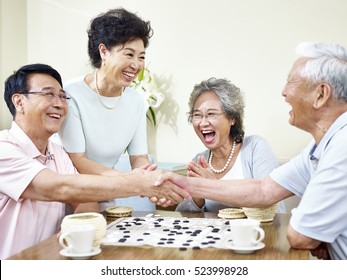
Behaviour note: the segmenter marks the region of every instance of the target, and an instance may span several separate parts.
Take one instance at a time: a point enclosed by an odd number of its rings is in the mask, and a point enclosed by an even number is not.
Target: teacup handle
[[[62,233],[59,238],[59,242],[61,246],[69,250],[71,250],[73,245],[72,246],[72,241],[70,237],[69,236],[69,232],[64,232],[66,233]]]
[[[259,243],[264,239],[265,235],[265,233],[263,229],[259,227],[255,227],[254,230],[258,231],[259,235],[259,238],[255,240],[253,240],[254,245],[258,244]]]

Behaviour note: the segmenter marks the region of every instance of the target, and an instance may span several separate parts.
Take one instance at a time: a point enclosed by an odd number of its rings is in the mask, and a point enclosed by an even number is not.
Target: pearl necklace
[[[97,82],[97,70],[99,69],[96,69],[95,72],[95,86],[96,92],[98,96],[98,98],[101,104],[106,108],[111,110],[112,109],[116,108],[118,106],[121,99],[122,93],[124,92],[124,88],[122,88],[122,92],[115,105],[111,106],[109,106],[103,102],[101,95],[99,91],[99,88]]]
[[[212,165],[213,152],[211,150],[211,154],[208,162],[209,166],[213,172],[218,174],[224,172],[228,167],[233,157],[236,145],[236,143],[234,140],[232,148],[227,161],[222,169],[216,170]]]

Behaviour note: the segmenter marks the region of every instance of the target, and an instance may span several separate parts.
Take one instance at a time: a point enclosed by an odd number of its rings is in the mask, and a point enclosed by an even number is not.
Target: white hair
[[[329,43],[310,43],[306,42],[298,45],[296,49],[296,53],[299,57],[309,59],[300,72],[301,77],[307,79],[310,83],[315,84],[321,83],[323,82],[329,84],[333,90],[333,94],[338,101],[347,102],[347,49],[337,44]]]

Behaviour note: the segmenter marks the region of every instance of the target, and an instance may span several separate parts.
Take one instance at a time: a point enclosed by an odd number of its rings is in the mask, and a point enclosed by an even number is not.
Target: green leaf
[[[144,78],[144,74],[145,68],[141,68],[143,69],[139,72],[137,79],[140,81],[142,81]]]
[[[147,117],[153,126],[156,127],[156,116],[154,111],[153,108],[149,107]]]

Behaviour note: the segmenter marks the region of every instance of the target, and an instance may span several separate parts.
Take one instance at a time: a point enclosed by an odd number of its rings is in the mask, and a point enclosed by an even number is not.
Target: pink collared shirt
[[[60,174],[76,174],[77,172],[67,154],[64,150],[61,145],[49,141],[47,156],[40,153],[32,141],[16,123],[13,121],[10,130],[4,130],[0,132],[0,259],[6,258],[56,233],[60,230],[60,225],[65,213],[65,204],[58,202],[47,202],[20,198],[22,194],[35,176],[43,169],[48,168]]]

